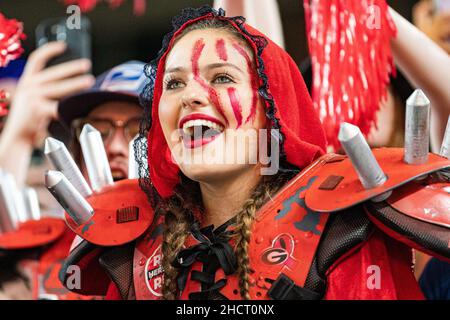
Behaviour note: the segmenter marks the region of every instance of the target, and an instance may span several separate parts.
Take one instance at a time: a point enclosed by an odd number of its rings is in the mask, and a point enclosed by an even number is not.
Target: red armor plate
[[[422,165],[412,165],[406,164],[403,160],[404,148],[379,148],[372,151],[384,173],[388,176],[388,180],[381,186],[367,190],[363,187],[348,157],[339,162],[328,163],[317,173],[318,177],[306,194],[306,205],[312,210],[319,212],[330,212],[343,210],[373,198],[407,183],[421,176],[446,168],[450,167],[450,160],[435,154],[429,154],[429,159],[427,163]],[[325,186],[332,176],[343,178],[332,187]]]
[[[35,299],[42,299],[75,300],[84,300],[99,299],[99,297],[89,296],[85,296],[71,292],[63,286],[63,284],[58,277],[66,257],[67,257],[69,248],[74,237],[75,236],[72,231],[66,228],[64,234],[51,246],[42,253],[39,260],[39,266],[37,272],[35,287],[37,289],[35,293],[36,294]],[[83,276],[81,272],[79,276]]]
[[[153,211],[148,202],[146,195],[140,188],[136,178],[131,180],[124,180],[117,182],[112,186],[105,187],[102,191],[91,196],[87,200],[91,205],[95,211],[91,219],[82,225],[76,226],[66,212],[66,219],[69,226],[76,234],[90,242],[102,246],[115,246],[124,244],[134,240],[144,233],[151,223],[153,218]]]
[[[134,253],[133,264],[133,278],[136,297],[137,300],[157,300],[162,298],[162,287],[164,279],[164,271],[162,267],[162,245],[163,218],[161,218],[157,226],[150,231],[150,230],[137,241]]]
[[[305,194],[315,180],[317,172],[324,163],[336,161],[341,156],[333,155],[325,155],[312,164],[293,179],[267,203],[259,210],[253,223],[249,247],[250,267],[254,272],[250,274],[250,293],[251,299],[269,299],[267,293],[271,286],[267,279],[275,280],[282,272],[294,281],[296,285],[303,286],[307,276],[323,231],[329,216],[327,213],[319,213],[309,210],[306,206],[304,200]],[[226,278],[228,283],[219,292],[229,299],[240,299],[238,280],[236,273],[227,277],[221,268],[215,274],[215,281]],[[181,298],[188,299],[191,292],[199,292],[201,288],[199,283],[191,280],[190,275]],[[185,246],[189,248],[199,242],[190,235]],[[202,270],[202,264],[197,261],[192,265],[190,272]]]
[[[395,190],[392,195],[387,201],[392,207],[406,215],[420,220],[450,228],[450,183],[444,183],[440,182],[436,183],[426,184],[426,181],[415,181]]]
[[[51,243],[60,237],[63,233],[66,227],[64,221],[61,219],[47,217],[39,220],[31,220],[20,224],[17,230],[0,235],[0,248],[8,250],[27,249],[38,247]]]

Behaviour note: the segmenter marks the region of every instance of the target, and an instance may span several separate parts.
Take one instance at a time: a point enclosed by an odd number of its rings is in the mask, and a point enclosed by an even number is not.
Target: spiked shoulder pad
[[[101,246],[117,246],[133,241],[143,234],[149,227],[153,219],[153,210],[150,205],[144,192],[140,189],[139,184],[137,179],[129,179],[120,181],[111,186],[104,188],[101,192],[91,195],[87,200],[95,211],[91,219],[82,225],[76,225],[66,212],[66,221],[70,228],[78,235],[91,243]]]
[[[404,148],[380,148],[372,150],[374,155],[388,179],[383,185],[375,188],[366,190],[361,183],[348,157],[344,156],[336,156],[334,161],[329,161],[316,172],[317,177],[311,187],[307,190],[305,200],[309,209],[318,212],[331,212],[340,211],[351,207],[387,193],[416,179],[450,167],[450,160],[435,154],[430,153],[428,163],[421,165],[412,165],[408,164],[403,161]]]

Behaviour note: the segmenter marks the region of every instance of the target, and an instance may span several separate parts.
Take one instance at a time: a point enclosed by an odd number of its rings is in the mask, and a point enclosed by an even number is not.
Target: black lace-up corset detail
[[[232,219],[214,230],[212,225],[201,229],[198,223],[194,223],[191,229],[191,234],[199,243],[183,250],[178,253],[177,258],[173,263],[174,267],[179,268],[180,272],[177,281],[180,294],[182,293],[186,286],[192,265],[197,261],[201,262],[203,265],[202,271],[193,270],[191,273],[191,280],[200,282],[201,286],[201,291],[188,294],[190,299],[220,299],[221,297],[219,290],[225,286],[227,279],[214,280],[216,272],[220,267],[226,275],[230,275],[236,272],[237,266],[237,260],[233,249],[229,243],[230,239],[234,232],[226,229],[236,221]]]

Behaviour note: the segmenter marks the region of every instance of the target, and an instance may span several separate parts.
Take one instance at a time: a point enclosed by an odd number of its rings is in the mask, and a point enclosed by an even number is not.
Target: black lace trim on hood
[[[265,68],[263,60],[261,56],[264,49],[267,45],[267,40],[263,37],[251,34],[244,28],[245,18],[241,16],[233,17],[225,17],[225,11],[222,9],[216,10],[209,6],[203,6],[199,8],[187,8],[183,9],[180,15],[176,16],[172,19],[173,30],[164,36],[162,46],[156,58],[144,66],[144,72],[149,81],[144,88],[140,96],[140,102],[144,109],[144,114],[141,120],[140,131],[139,136],[134,143],[135,155],[139,170],[139,183],[141,188],[146,194],[153,208],[158,204],[160,197],[150,181],[148,162],[148,153],[147,136],[152,124],[151,113],[152,115],[152,104],[158,64],[163,55],[168,49],[171,40],[174,35],[186,22],[211,14],[216,18],[230,21],[236,24],[240,31],[250,39],[255,45],[257,49],[257,56],[258,64],[257,71],[262,83],[258,90],[259,95],[266,101],[267,105],[265,109],[267,118],[271,120],[273,129],[278,129],[279,137],[271,137],[279,139],[280,149],[280,172],[299,172],[298,168],[291,166],[287,163],[286,156],[283,145],[284,139],[279,121],[276,117],[276,107],[273,97],[269,92],[268,78],[265,73]]]

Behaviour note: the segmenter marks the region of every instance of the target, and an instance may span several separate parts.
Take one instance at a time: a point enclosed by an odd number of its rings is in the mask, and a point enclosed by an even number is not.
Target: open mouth
[[[112,169],[111,171],[112,173],[113,181],[116,182],[127,178],[127,176],[125,172],[121,169]]]
[[[205,115],[193,114],[195,115],[190,115],[182,119],[180,123],[180,128],[182,132],[182,136],[185,147],[190,148],[195,148],[206,144],[213,141],[215,139],[224,131],[224,126],[216,119]]]

